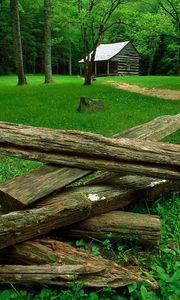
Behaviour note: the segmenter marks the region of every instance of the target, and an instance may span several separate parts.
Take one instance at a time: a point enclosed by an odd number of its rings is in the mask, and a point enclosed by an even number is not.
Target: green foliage
[[[94,255],[99,255],[100,253],[100,248],[96,245],[92,245],[91,250]]]
[[[165,7],[169,9],[171,7],[170,12],[172,9],[170,2],[174,2],[174,8],[179,7],[179,1],[170,0],[165,0],[161,1],[157,0],[140,0],[138,1],[132,1],[131,5],[125,1],[124,5],[120,6],[118,13],[121,20],[120,24],[114,24],[105,37],[106,42],[115,42],[118,40],[131,40],[136,47],[140,55],[140,72],[142,75],[147,74],[163,74],[170,75],[177,74],[177,70],[179,65],[179,60],[178,56],[179,50],[179,37],[180,33],[179,28],[178,21],[173,19],[171,15],[160,6],[160,2],[166,3]]]
[[[73,73],[78,75],[79,71],[78,61],[83,57],[83,44],[81,30],[83,26],[87,29],[88,39],[88,43],[87,47],[89,52],[93,49],[95,42],[103,24],[103,33],[100,38],[99,42],[116,42],[126,40],[131,40],[137,48],[140,54],[141,60],[141,74],[162,74],[171,75],[176,74],[178,65],[179,41],[179,0],[133,0],[119,1],[101,0],[95,1],[87,0],[75,1],[77,0],[66,1],[52,0],[53,11],[51,20],[52,34],[52,59],[53,73],[68,74],[70,57],[71,57]],[[43,1],[19,0],[22,41],[25,71],[28,73],[44,73],[44,48]],[[12,36],[11,21],[8,0],[1,0],[0,5],[0,75],[14,73],[15,69],[13,54]],[[107,23],[105,21],[111,10],[112,3],[119,3]],[[94,4],[91,10],[91,3],[95,3]],[[173,4],[175,11],[172,8],[171,3]]]
[[[79,239],[81,240],[77,240],[75,244],[76,244],[77,247],[84,248],[85,247],[85,243],[83,239]]]

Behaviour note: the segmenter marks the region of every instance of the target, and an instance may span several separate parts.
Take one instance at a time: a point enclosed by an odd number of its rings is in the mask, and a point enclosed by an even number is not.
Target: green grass
[[[50,85],[43,85],[44,76],[28,76],[28,86],[20,87],[16,85],[17,80],[15,76],[4,76],[0,77],[0,121],[7,121],[31,125],[63,129],[74,129],[95,132],[109,136],[134,126],[148,121],[158,116],[168,114],[177,114],[180,110],[180,102],[176,101],[159,99],[152,97],[126,92],[104,84],[104,80],[109,78],[99,78],[94,82],[92,86],[83,86],[83,82],[79,77],[59,76],[54,76],[55,82]],[[172,194],[167,198],[158,198],[153,203],[146,200],[134,209],[140,212],[159,214],[161,216],[163,225],[160,251],[156,250],[146,250],[139,248],[134,245],[130,245],[119,244],[114,250],[117,256],[117,260],[126,262],[129,258],[128,253],[131,253],[131,257],[136,257],[144,273],[148,269],[149,274],[160,284],[160,291],[149,294],[145,287],[138,288],[134,286],[127,289],[115,291],[110,289],[101,290],[93,292],[85,291],[80,287],[75,286],[69,290],[57,291],[53,289],[44,289],[38,292],[32,290],[29,292],[21,290],[18,292],[14,289],[0,292],[0,300],[19,299],[60,299],[64,300],[73,299],[83,299],[96,300],[115,299],[119,300],[132,299],[149,300],[147,299],[177,300],[177,258],[179,251],[178,212],[179,194]],[[14,158],[8,158],[0,156],[0,182],[3,182],[12,177],[28,172],[39,164]],[[161,87],[174,88],[178,86],[177,77],[120,77],[119,79],[128,80],[137,84],[141,81],[141,85],[157,87],[161,82]],[[106,110],[103,112],[82,114],[77,112],[80,96],[86,96],[104,100]],[[173,142],[180,142],[180,130],[170,136],[166,141]],[[111,78],[115,81],[115,76]]]
[[[176,76],[114,76],[112,77],[106,77],[105,80],[110,80],[119,82],[123,82],[137,85],[141,87],[154,88],[165,89],[180,90],[180,77]]]
[[[43,76],[28,76],[29,85],[24,87],[16,86],[16,76],[10,76],[8,77],[0,77],[0,121],[6,121],[15,122],[32,125],[64,129],[75,129],[100,133],[104,135],[109,136],[131,127],[148,121],[160,115],[169,114],[177,114],[180,110],[180,102],[168,100],[158,99],[154,97],[145,96],[116,89],[114,87],[103,84],[102,79],[98,79],[92,86],[83,86],[83,81],[77,77],[54,76],[55,83],[51,85],[43,85]],[[85,114],[81,114],[77,112],[80,96],[87,96],[104,100],[106,111],[101,113]]]

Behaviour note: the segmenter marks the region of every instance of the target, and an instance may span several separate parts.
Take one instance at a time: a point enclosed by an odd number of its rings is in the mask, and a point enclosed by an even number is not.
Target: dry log
[[[31,266],[17,265],[10,265],[0,266],[0,283],[10,282],[13,284],[46,284],[64,286],[68,286],[74,282],[79,283],[83,283],[87,287],[109,287],[116,288],[127,285],[134,282],[141,282],[142,278],[135,272],[126,268],[122,267],[116,263],[98,256],[93,255],[91,252],[81,249],[76,249],[76,248],[61,242],[53,240],[43,239],[45,240],[36,240],[28,241],[13,247],[9,250],[8,254],[18,262],[27,264]],[[156,287],[152,283],[148,281],[151,286]]]
[[[148,122],[129,129],[113,136],[115,138],[129,138],[145,140],[157,141],[160,140],[176,131],[180,128],[180,114],[176,114],[178,115],[166,115],[158,117]]]
[[[149,215],[134,213],[119,211],[114,211],[109,213],[98,216],[93,217],[76,224],[62,231],[63,236],[74,238],[94,239],[105,240],[107,237],[107,233],[112,233],[107,238],[113,241],[122,241],[135,242],[146,245],[154,246],[158,246],[160,241],[160,230],[161,226],[160,219],[158,216]],[[62,230],[59,230],[60,235]]]
[[[100,185],[81,187],[71,188],[54,196],[51,196],[36,204],[32,209],[14,212],[0,216],[0,249],[21,242],[48,232],[51,230],[72,224],[92,216],[99,215],[126,206],[133,201],[143,198],[150,194],[158,194],[166,189],[173,188],[165,179],[161,180],[153,179],[149,177],[141,177],[137,179],[138,176],[125,176],[116,180],[116,185]]]
[[[167,115],[158,117],[149,122],[137,126],[117,134],[112,137],[118,139],[121,138],[130,138],[144,140],[158,141],[171,134],[180,128],[180,114],[176,114],[178,115]],[[102,171],[97,171],[95,177],[87,180],[84,184],[94,184],[106,181],[108,179],[116,177],[118,175],[114,172]]]
[[[75,168],[62,168],[50,165],[46,165],[48,166],[43,166],[34,170],[28,174],[16,177],[0,186],[0,212],[5,213],[12,211],[18,210],[22,208],[26,205],[28,205],[45,196],[73,182],[78,179],[84,177],[91,172],[86,170]]]
[[[127,174],[134,173],[142,175],[173,179],[180,179],[180,146],[168,144],[147,141],[145,146],[144,141],[127,139],[122,138],[117,140],[104,137],[100,135],[75,131],[67,131],[57,130],[5,123],[0,121],[0,153],[30,159],[64,165],[74,167],[78,167],[87,169],[104,170],[119,172],[123,171]]]
[[[0,206],[1,204],[0,212],[5,213],[17,210],[49,194],[70,183],[79,178],[81,178],[90,173],[90,171],[74,168],[61,168],[49,165],[38,168],[30,173],[29,174],[16,177],[12,180],[11,180],[0,186]],[[174,116],[162,116],[155,119],[147,123],[137,126],[119,134],[113,137],[119,138],[124,137],[139,139],[147,139],[156,140],[161,139],[176,130],[180,127],[180,115],[176,115]],[[117,173],[109,172],[103,172],[99,171],[95,178],[87,181],[87,184],[92,184],[104,181],[112,177],[117,176]]]

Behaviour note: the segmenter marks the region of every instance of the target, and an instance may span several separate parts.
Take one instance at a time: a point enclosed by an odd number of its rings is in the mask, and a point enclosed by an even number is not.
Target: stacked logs
[[[34,170],[28,174],[16,177],[0,186],[0,251],[1,255],[0,278],[1,284],[10,282],[14,284],[47,284],[63,286],[68,286],[73,282],[83,282],[86,287],[119,287],[144,280],[132,267],[125,268],[100,256],[96,256],[87,250],[77,249],[65,243],[47,237],[53,229],[58,230],[58,235],[72,239],[76,238],[93,239],[105,239],[110,231],[112,241],[134,241],[145,245],[158,246],[160,238],[160,220],[158,216],[139,214],[121,211],[127,205],[145,197],[153,197],[180,186],[180,146],[156,142],[180,128],[180,115],[159,117],[145,124],[135,127],[115,136],[110,139],[96,134],[73,131],[65,131],[33,127],[0,122],[0,154],[41,161],[48,164]],[[85,176],[92,174],[90,178]]]

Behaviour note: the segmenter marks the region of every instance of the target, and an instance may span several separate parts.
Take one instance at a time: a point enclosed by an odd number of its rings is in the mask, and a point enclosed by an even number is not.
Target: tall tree
[[[124,0],[90,0],[86,1],[80,0],[78,1],[79,19],[81,20],[81,24],[82,36],[84,48],[84,74],[85,78],[84,85],[91,85],[92,70],[94,62],[97,47],[100,43],[106,31],[114,25],[112,24],[119,22],[119,18],[118,15],[116,20],[112,19],[113,15],[119,6]],[[92,50],[91,55],[89,55],[90,47],[92,45]]]
[[[180,76],[180,1],[178,0],[159,0],[159,3],[161,7],[165,12],[167,14],[171,17],[172,21],[174,24],[176,32],[175,37],[177,41],[177,75]]]
[[[52,75],[52,70],[51,51],[51,26],[50,22],[51,10],[51,0],[44,0],[44,42],[45,66],[45,83],[51,83],[53,82]]]
[[[16,67],[18,78],[18,85],[26,85],[27,83],[27,81],[24,73],[23,56],[22,46],[21,37],[20,23],[19,12],[19,4],[18,0],[10,0],[10,8],[12,20],[13,39],[14,48],[15,60]]]

